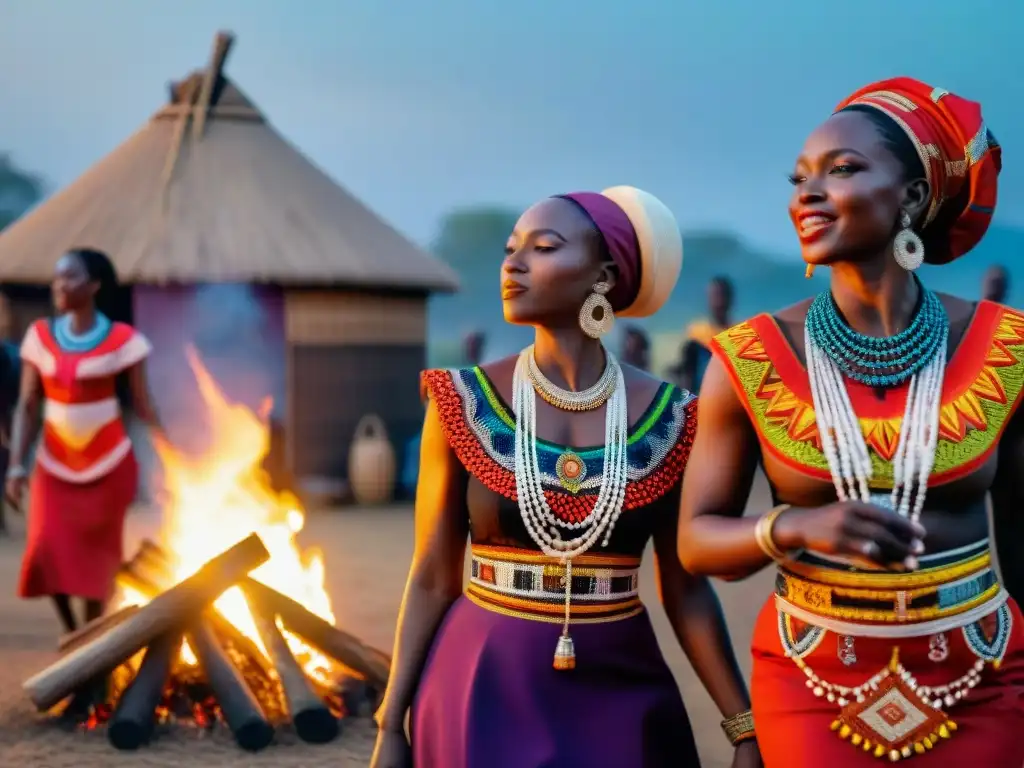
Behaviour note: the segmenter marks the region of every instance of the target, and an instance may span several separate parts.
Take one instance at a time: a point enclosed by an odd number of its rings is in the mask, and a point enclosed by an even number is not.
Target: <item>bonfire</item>
[[[294,495],[273,490],[261,466],[269,448],[269,400],[257,411],[229,401],[191,349],[188,355],[206,411],[213,445],[199,458],[187,458],[163,443],[156,444],[168,490],[160,541],[147,541],[118,574],[119,598],[109,614],[60,640],[61,660],[23,684],[36,707],[90,730],[105,726],[112,745],[131,750],[148,742],[162,725],[184,723],[202,729],[227,726],[241,748],[258,751],[272,742],[277,729],[287,724],[305,741],[320,743],[336,739],[342,718],[369,703],[386,682],[390,659],[334,626],[335,617],[325,583],[324,559],[318,549],[302,549],[296,540],[306,516]]]

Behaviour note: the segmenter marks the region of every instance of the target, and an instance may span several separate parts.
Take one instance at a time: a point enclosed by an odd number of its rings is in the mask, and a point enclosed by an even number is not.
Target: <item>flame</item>
[[[296,601],[333,625],[335,618],[324,584],[323,556],[317,549],[301,550],[295,538],[304,525],[304,515],[298,500],[288,493],[278,495],[272,490],[260,464],[270,448],[269,412],[272,402],[267,398],[257,413],[241,404],[229,402],[191,347],[186,350],[189,364],[195,374],[213,441],[212,447],[200,459],[187,458],[162,441],[157,441],[156,449],[164,470],[168,492],[161,545],[176,558],[175,582],[188,577],[211,559],[255,531],[271,554],[267,562],[249,575]],[[236,587],[225,592],[214,604],[218,611],[266,653],[254,619],[242,591]],[[283,632],[293,653],[310,677],[326,682],[333,662],[288,632]],[[196,658],[186,642],[182,647],[182,660],[193,665]],[[127,591],[121,596],[125,602],[144,603],[145,597]]]

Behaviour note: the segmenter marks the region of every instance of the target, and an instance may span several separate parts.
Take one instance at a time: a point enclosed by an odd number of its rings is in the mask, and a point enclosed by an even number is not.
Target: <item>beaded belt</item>
[[[995,610],[1007,597],[993,570],[986,541],[949,553],[922,559],[922,569],[908,573],[841,569],[819,557],[809,555],[780,565],[776,582],[777,604],[782,611],[803,621],[843,634],[888,637],[924,635],[962,625]]]
[[[777,583],[780,639],[786,652],[806,678],[808,691],[838,708],[830,729],[859,751],[894,762],[926,753],[952,737],[958,726],[947,712],[979,685],[988,663],[997,667],[1008,645],[1013,616],[1006,602],[1008,596],[992,570],[987,539],[957,550],[921,558],[921,569],[908,573],[858,570],[849,563],[808,553],[781,565]],[[842,681],[826,681],[805,661],[828,631],[838,634],[837,657],[851,672],[858,663],[856,638],[862,636],[893,639],[890,664],[854,684],[848,675]],[[967,644],[978,658],[956,678],[920,684],[916,670],[906,669],[901,660],[898,638],[928,638],[928,660],[942,666],[950,656],[948,631],[960,628]],[[993,614],[997,625],[992,637],[983,636],[975,623]],[[791,630],[791,617],[813,626],[797,643]]]
[[[565,566],[554,559],[535,551],[491,546],[472,546],[471,580],[466,590],[466,596],[479,606],[509,616],[553,623],[563,623],[566,611]],[[638,597],[639,557],[584,555],[573,558],[571,584],[572,624],[601,623],[620,620],[639,614],[644,609]]]

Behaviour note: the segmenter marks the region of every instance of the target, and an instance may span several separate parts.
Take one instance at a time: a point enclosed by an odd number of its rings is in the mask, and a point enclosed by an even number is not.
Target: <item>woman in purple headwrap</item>
[[[696,428],[696,397],[618,361],[600,342],[618,316],[643,317],[655,313],[672,291],[680,271],[683,247],[674,217],[660,201],[633,187],[616,187],[600,193],[579,193],[546,199],[524,213],[508,241],[500,276],[505,320],[535,327],[535,343],[517,355],[478,367],[427,371],[422,379],[429,404],[422,437],[421,470],[417,492],[415,550],[398,626],[391,682],[378,715],[380,731],[372,765],[376,768],[574,768],[647,768],[700,766],[679,689],[661,654],[646,610],[638,598],[639,563],[649,540],[653,540],[661,599],[680,643],[725,718],[723,726],[735,749],[735,766],[760,766],[745,686],[736,665],[715,594],[707,581],[687,575],[676,559],[674,539],[680,484]],[[470,580],[464,589],[466,538],[470,540]],[[405,735],[405,719],[411,709],[410,742]]]

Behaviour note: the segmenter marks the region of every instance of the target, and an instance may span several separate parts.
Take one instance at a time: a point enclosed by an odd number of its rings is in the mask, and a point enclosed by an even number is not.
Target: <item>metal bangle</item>
[[[6,475],[6,479],[20,479],[28,476],[27,470],[22,465],[15,465],[8,468]]]
[[[774,525],[778,517],[792,506],[787,504],[781,504],[770,510],[757,521],[754,532],[756,541],[763,552],[774,561],[786,560],[787,554],[776,545],[773,534]]]
[[[751,710],[746,710],[722,721],[721,726],[727,738],[733,746],[755,737],[755,730],[753,717]]]

